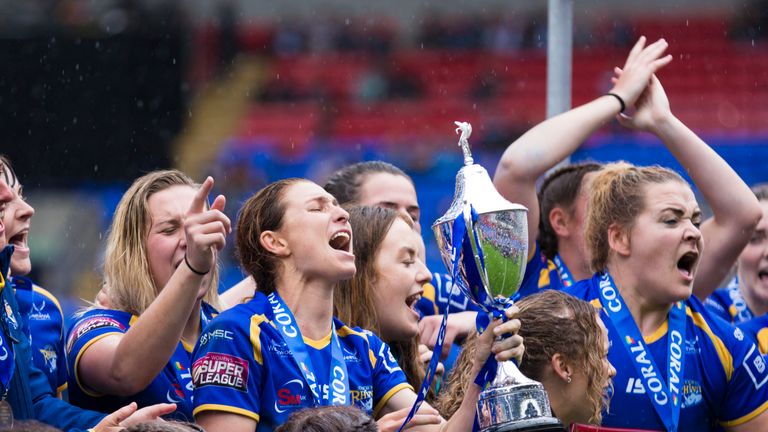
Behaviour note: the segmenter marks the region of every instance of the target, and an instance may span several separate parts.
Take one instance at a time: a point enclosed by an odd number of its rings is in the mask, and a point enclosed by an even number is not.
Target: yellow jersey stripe
[[[252,419],[258,422],[260,418],[259,414],[251,411],[235,407],[225,405],[215,404],[204,404],[197,407],[193,410],[193,416],[196,416],[200,413],[206,411],[213,411],[226,412],[241,415]]]
[[[695,325],[702,329],[709,337],[712,341],[725,371],[727,381],[730,381],[734,369],[732,356],[721,339],[713,333],[701,314],[690,310],[690,308],[686,308],[686,312],[692,319]]]
[[[267,318],[262,314],[257,315],[253,315],[251,318],[250,327],[250,341],[253,347],[253,355],[255,360],[258,364],[263,366],[263,359],[261,350],[260,337],[260,326],[259,326],[261,322],[266,322]]]
[[[768,407],[768,401],[765,401],[764,403],[750,413],[737,419],[730,421],[724,422],[720,422],[721,425],[725,427],[731,427],[743,424],[751,420],[764,412]]]
[[[45,289],[36,285],[33,285],[33,291],[38,293],[46,297],[54,303],[58,309],[63,318],[64,316],[61,306],[59,302],[56,298],[55,296]]]
[[[380,400],[375,407],[373,411],[373,417],[377,418],[379,412],[386,404],[391,397],[398,392],[405,389],[409,389],[413,392],[413,389],[411,385],[407,383],[402,383],[397,385],[388,391]]]

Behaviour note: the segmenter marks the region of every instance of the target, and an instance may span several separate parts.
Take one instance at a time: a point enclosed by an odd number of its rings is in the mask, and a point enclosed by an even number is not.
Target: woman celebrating
[[[400,426],[416,397],[386,344],[369,332],[349,327],[333,317],[334,287],[338,282],[353,277],[356,270],[348,215],[330,194],[314,183],[300,179],[286,179],[268,185],[245,203],[238,218],[237,247],[241,263],[254,279],[259,291],[250,302],[236,306],[216,317],[206,329],[195,350],[193,362],[195,418],[207,431],[249,432],[255,430],[272,430],[297,409],[317,405],[355,405],[377,418],[381,430],[393,430]],[[434,425],[434,429],[465,430],[471,428],[479,387],[472,385],[460,410],[444,426],[434,410],[425,405],[412,420],[411,425]],[[522,352],[521,338],[514,336],[496,343],[497,358],[504,361]],[[477,371],[491,352],[493,331],[487,331],[481,341],[476,364]],[[492,322],[493,330],[503,333],[516,333],[520,322],[513,320],[503,324]]]
[[[768,370],[755,345],[738,330],[708,313],[691,292],[702,252],[703,242],[699,227],[702,216],[692,190],[680,176],[670,170],[659,167],[636,167],[621,163],[607,166],[594,180],[587,218],[586,235],[592,266],[598,272],[592,278],[578,283],[565,291],[601,307],[601,317],[608,327],[611,344],[609,359],[618,372],[610,412],[603,417],[603,425],[613,427],[630,427],[659,430],[713,430],[719,425],[730,431],[768,430]]]
[[[759,346],[763,354],[768,354],[768,330],[763,330],[768,324],[768,263],[768,183],[753,186],[752,190],[759,201],[762,211],[762,217],[754,233],[738,258],[736,275],[729,283],[727,287],[716,291],[706,300],[705,305],[714,313],[748,331],[758,337]]]
[[[225,203],[224,196],[218,196],[211,207],[206,210],[206,199],[213,186],[213,179],[209,177],[198,189],[189,177],[178,171],[156,171],[137,179],[124,195],[117,207],[107,242],[104,273],[111,309],[92,309],[85,312],[73,326],[68,338],[67,349],[70,374],[69,385],[71,401],[81,406],[99,410],[110,410],[128,400],[135,400],[142,406],[164,401],[176,403],[178,408],[174,416],[181,419],[192,419],[190,359],[192,348],[204,325],[215,314],[217,277],[216,252],[225,246],[225,237],[230,230],[230,220],[222,213]]]
[[[11,276],[10,282],[14,288],[20,313],[27,318],[31,335],[32,358],[35,366],[45,374],[52,391],[60,397],[67,386],[67,369],[64,351],[64,322],[63,313],[57,299],[48,291],[36,285],[26,277],[31,271],[30,251],[28,242],[31,219],[35,212],[34,208],[26,202],[23,192],[23,188],[10,163],[5,157],[0,156],[0,164],[4,165],[3,174],[4,180],[13,193],[13,198],[6,206],[2,222],[5,227],[5,234],[8,244],[14,245],[14,253],[10,264]]]
[[[414,230],[411,218],[407,218],[390,209],[375,207],[353,207],[349,210],[354,242],[356,274],[352,278],[339,283],[334,293],[334,311],[337,318],[348,325],[370,330],[391,347],[394,356],[413,388],[419,387],[425,375],[424,364],[429,362],[431,352],[426,352],[422,359],[419,354],[419,314],[416,310],[416,304],[423,294],[424,286],[431,278],[430,273],[418,254],[423,242]]]
[[[514,316],[522,322],[519,334],[525,339],[525,351],[520,367],[521,372],[531,379],[541,382],[547,392],[553,412],[566,428],[575,423],[600,425],[601,412],[607,405],[606,392],[616,371],[608,361],[608,338],[605,327],[592,306],[567,294],[557,291],[549,290],[525,298],[515,304],[520,311]],[[471,360],[477,339],[477,333],[473,333],[468,339],[451,376],[446,391],[441,393],[436,406],[444,417],[450,417],[458,408],[468,383],[467,376],[471,370]]]

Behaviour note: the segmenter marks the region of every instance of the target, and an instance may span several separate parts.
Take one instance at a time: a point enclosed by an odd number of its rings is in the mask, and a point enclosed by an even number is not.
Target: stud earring
[[[572,379],[569,375],[566,380],[569,385],[572,381]]]

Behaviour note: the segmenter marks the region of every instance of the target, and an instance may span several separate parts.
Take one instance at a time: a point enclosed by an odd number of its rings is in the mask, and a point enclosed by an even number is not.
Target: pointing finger
[[[193,214],[202,212],[205,208],[205,204],[207,203],[207,199],[214,185],[214,181],[212,177],[208,176],[196,192],[189,209],[189,213]]]

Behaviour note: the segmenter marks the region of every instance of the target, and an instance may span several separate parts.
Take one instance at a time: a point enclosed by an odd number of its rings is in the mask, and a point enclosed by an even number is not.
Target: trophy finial
[[[465,167],[474,164],[474,163],[469,147],[468,139],[472,132],[472,127],[470,123],[466,122],[455,121],[454,123],[458,126],[455,133],[460,133],[459,145],[462,149],[464,156],[464,161]]]

